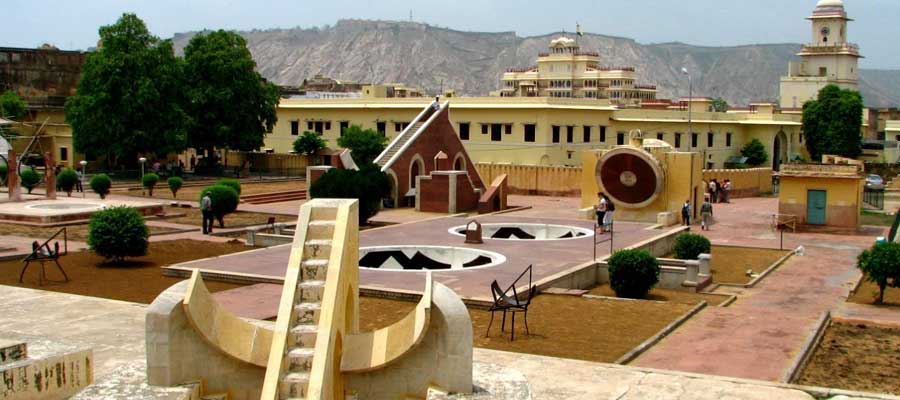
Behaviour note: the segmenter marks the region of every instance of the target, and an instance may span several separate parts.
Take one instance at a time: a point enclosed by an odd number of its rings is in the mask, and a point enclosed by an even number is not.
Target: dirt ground
[[[241,194],[245,195],[278,192],[293,190],[306,189],[306,183],[302,181],[270,182],[260,182],[258,183],[241,181]],[[177,200],[190,201],[199,201],[200,192],[207,186],[192,186],[190,187],[184,187],[177,192]],[[166,199],[173,199],[172,194],[166,182],[160,181],[154,190],[153,198]],[[129,189],[128,194],[131,196],[142,197],[142,191],[139,189]]]
[[[821,386],[870,392],[900,394],[900,329],[891,329],[865,325],[833,324],[827,330],[823,338],[797,383],[805,385]]]
[[[6,235],[26,237],[38,239],[46,239],[57,232],[62,227],[39,227],[8,223],[0,223],[0,235]],[[69,240],[86,242],[88,234],[88,224],[81,224],[66,226],[66,235]],[[160,233],[171,232],[173,229],[148,226],[151,235]]]
[[[853,303],[864,304],[875,304],[879,289],[876,284],[863,280],[857,290],[849,296],[848,301]],[[889,287],[885,290],[884,299],[884,305],[900,307],[900,288],[893,288]],[[860,279],[866,279],[864,277]]]
[[[658,288],[653,288],[649,294],[647,300],[660,301],[664,301],[683,304],[695,305],[704,300],[708,302],[710,306],[715,306],[727,300],[727,296],[699,293],[694,293],[686,291]],[[594,295],[612,297],[616,297],[616,294],[608,284],[604,284],[596,287],[590,290],[589,294]]]
[[[602,362],[613,362],[689,310],[693,305],[674,302],[666,303],[643,301],[609,300],[545,294],[535,298],[529,309],[528,318],[531,335],[525,335],[525,328],[521,314],[517,316],[515,341],[510,341],[508,316],[506,333],[500,333],[501,313],[496,314],[489,338],[484,338],[490,317],[490,312],[470,308],[469,312],[473,322],[474,346],[482,348]],[[360,303],[360,329],[371,330],[386,326],[400,319],[415,307],[415,303],[376,298],[362,297]]]
[[[276,222],[296,223],[297,218],[296,216],[247,212],[239,212],[229,214],[224,217],[225,227],[228,228],[267,224],[268,217],[275,217]],[[199,208],[174,208],[168,207],[165,212],[185,214],[185,216],[170,218],[164,218],[159,220],[166,222],[197,226],[201,226],[202,222],[202,214]],[[218,228],[218,221],[214,227]]]
[[[41,265],[32,263],[26,273],[23,285],[17,281],[23,264],[18,260],[0,262],[0,285],[8,285],[113,299],[147,304],[153,301],[159,293],[183,279],[163,276],[159,268],[167,265],[225,254],[249,250],[246,245],[236,242],[220,243],[189,240],[150,242],[148,256],[129,259],[121,266],[109,265],[104,259],[88,251],[77,252],[61,257],[59,261],[71,281],[63,284],[62,277],[54,263],[46,263],[47,279],[61,281],[38,286],[38,275]],[[212,282],[207,282],[208,289],[213,292],[239,287],[240,285]]]
[[[756,273],[762,272],[789,252],[775,249],[750,248],[745,247],[712,246],[711,270],[714,282],[723,283],[736,283],[741,284],[750,282],[752,278],[746,276],[746,270],[751,269]]]

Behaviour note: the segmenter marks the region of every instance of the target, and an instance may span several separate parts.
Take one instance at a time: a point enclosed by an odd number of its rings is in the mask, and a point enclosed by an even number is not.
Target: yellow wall
[[[708,182],[715,179],[722,184],[728,178],[732,185],[732,197],[741,192],[772,193],[772,170],[769,168],[752,168],[750,169],[723,169],[703,170],[702,174],[704,181]]]
[[[800,140],[800,116],[768,113],[694,113],[692,128],[698,135],[697,147],[691,146],[691,137],[688,133],[687,111],[672,110],[616,109],[604,101],[580,99],[536,98],[461,98],[450,99],[451,119],[458,132],[462,123],[469,123],[469,139],[463,141],[474,162],[569,166],[581,166],[581,151],[612,148],[617,145],[617,134],[623,133],[627,144],[628,131],[639,128],[647,138],[656,138],[658,133],[663,133],[663,140],[674,146],[676,132],[682,132],[682,142],[678,150],[696,152],[705,160],[703,167],[722,168],[728,157],[738,155],[742,146],[754,138],[761,140],[770,156],[766,166],[772,166],[775,136],[782,131],[787,142],[785,156],[789,158],[796,154],[803,155],[803,146]],[[398,134],[394,123],[411,121],[433,99],[343,99],[299,100],[283,100],[278,109],[278,121],[272,133],[267,136],[264,147],[273,149],[278,153],[288,153],[296,136],[291,135],[291,121],[299,121],[299,134],[308,129],[307,121],[330,121],[330,128],[322,133],[331,148],[336,148],[341,120],[368,129],[376,129],[378,120],[386,122],[386,135],[391,138]],[[483,135],[481,125],[504,124],[501,141],[492,141],[490,131]],[[526,124],[535,124],[535,142],[525,142]],[[552,141],[553,126],[559,126],[560,136],[558,144]],[[590,127],[590,142],[583,141],[585,125]],[[567,126],[573,126],[573,141],[568,143]],[[708,146],[706,135],[713,132],[713,146]],[[605,127],[605,141],[600,141],[601,127]],[[504,127],[511,125],[511,133],[507,134]],[[727,142],[729,132],[731,136],[730,147]]]
[[[506,174],[508,178],[507,183],[510,193],[517,194],[546,195],[566,195],[577,196],[580,192],[582,173],[582,169],[574,167],[547,166],[477,163],[476,167],[483,181],[491,182],[500,175]]]

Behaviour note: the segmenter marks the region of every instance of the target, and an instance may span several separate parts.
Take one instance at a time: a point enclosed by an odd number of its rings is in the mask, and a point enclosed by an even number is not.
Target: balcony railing
[[[857,44],[847,43],[836,44],[832,45],[828,45],[812,44],[808,43],[803,46],[801,53],[823,53],[842,52],[859,53],[859,47]]]
[[[570,53],[572,52],[566,53],[553,53],[543,52],[538,54],[539,57],[548,57],[552,55],[567,55],[582,56],[599,57],[599,53],[593,52],[578,52]]]
[[[647,85],[637,84],[639,85],[634,85],[634,88],[637,89],[651,90],[655,90],[658,88],[654,85]]]

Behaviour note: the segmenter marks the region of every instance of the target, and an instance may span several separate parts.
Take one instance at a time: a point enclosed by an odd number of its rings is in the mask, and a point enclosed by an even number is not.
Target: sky
[[[0,0],[4,14],[0,29],[0,47],[36,47],[48,42],[62,49],[84,49],[96,45],[98,27],[114,22],[124,12],[133,12],[143,19],[156,36],[168,38],[179,32],[213,29],[241,30],[302,27],[321,27],[348,18],[394,20],[412,20],[459,30],[495,32],[514,31],[521,36],[534,36],[563,30],[574,31],[577,20],[587,32],[631,38],[643,43],[682,42],[696,45],[717,46],[768,43],[799,43],[811,41],[811,27],[804,17],[809,16],[817,0],[572,0],[564,1],[479,0],[420,1],[404,0],[93,0]],[[865,57],[861,62],[863,68],[900,69],[900,54],[895,43],[900,37],[900,24],[895,23],[900,11],[900,0],[845,0],[847,12],[854,19],[849,28],[850,41],[859,44]]]

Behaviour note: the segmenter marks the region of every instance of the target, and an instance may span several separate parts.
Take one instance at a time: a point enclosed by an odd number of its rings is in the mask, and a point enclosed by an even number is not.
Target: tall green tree
[[[729,103],[728,105],[727,101],[720,97],[719,97],[712,99],[711,106],[714,112],[727,112],[729,108]]]
[[[294,151],[300,154],[308,156],[314,155],[327,146],[327,142],[316,132],[306,131],[293,142],[293,147]]]
[[[196,149],[207,151],[207,155],[211,156],[215,147],[244,151],[257,150],[262,144],[266,133],[271,131],[277,119],[276,115],[279,93],[277,86],[267,82],[255,71],[255,64],[243,38],[236,33],[220,30],[194,36],[185,49],[185,74],[188,99],[188,108],[193,121],[189,137],[189,144]]]
[[[752,140],[744,145],[741,150],[741,155],[747,158],[746,164],[753,166],[760,166],[768,160],[768,155],[762,142],[755,138],[752,139]]]
[[[353,160],[359,165],[363,165],[373,162],[378,155],[383,152],[388,142],[387,138],[374,130],[370,129],[363,130],[359,125],[352,125],[345,129],[342,136],[338,138],[337,143],[340,147],[350,149]]]
[[[182,107],[183,101],[181,88],[183,84],[182,63],[175,57],[171,41],[161,40],[150,33],[143,21],[134,14],[125,13],[115,24],[101,27],[99,49],[87,55],[75,96],[70,97],[66,103],[66,118],[72,127],[75,150],[90,156],[105,156],[111,165],[121,164],[136,165],[139,155],[160,155],[186,149],[186,131],[189,119]]]
[[[830,154],[853,158],[858,157],[862,151],[862,140],[861,133],[863,101],[859,92],[847,89],[842,89],[835,85],[828,85],[819,91],[817,100],[812,100],[805,103],[803,107],[803,125],[806,147],[813,160],[820,160],[822,155]]]
[[[27,105],[25,101],[14,92],[9,90],[0,95],[0,118],[18,119],[26,113],[27,109]]]

